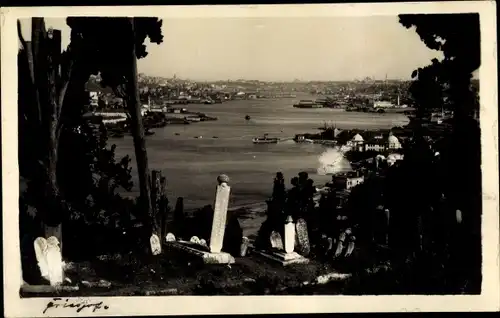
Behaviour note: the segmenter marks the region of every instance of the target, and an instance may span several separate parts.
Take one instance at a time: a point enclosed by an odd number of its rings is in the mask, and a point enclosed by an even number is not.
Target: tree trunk
[[[150,171],[149,171],[147,154],[141,110],[138,87],[137,76],[137,61],[135,43],[135,33],[134,18],[129,18],[131,29],[131,49],[129,53],[130,57],[130,71],[127,78],[126,97],[126,105],[131,118],[131,130],[133,137],[139,179],[140,191],[140,204],[144,212],[144,216],[148,224],[152,231],[157,231],[157,228],[153,213],[151,198]]]
[[[59,94],[58,90],[59,72],[59,63],[61,51],[61,32],[55,29],[50,35],[46,32],[45,25],[43,18],[32,18],[32,24],[33,74],[38,95],[40,99],[40,111],[43,124],[42,127],[46,132],[48,137],[46,141],[47,158],[45,164],[46,177],[45,184],[45,193],[46,201],[43,208],[44,213],[43,224],[46,237],[55,236],[59,241],[62,249],[62,220],[63,208],[59,192],[57,177],[57,170],[59,137],[57,132],[59,125]]]

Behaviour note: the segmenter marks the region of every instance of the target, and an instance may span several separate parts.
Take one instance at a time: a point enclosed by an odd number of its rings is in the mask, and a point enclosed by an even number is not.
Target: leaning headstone
[[[346,251],[344,256],[346,257],[346,258],[350,256],[354,250],[355,246],[355,240],[356,240],[355,236],[350,236],[349,239],[349,243],[348,243]]]
[[[240,256],[242,257],[246,256],[249,244],[249,240],[248,237],[243,237],[242,240],[240,251]]]
[[[189,232],[205,237],[210,236],[209,246],[207,247],[206,241],[202,240],[194,236],[188,242],[181,240],[168,243],[169,248],[202,260],[204,264],[231,264],[235,263],[234,257],[226,251],[222,252],[222,248],[224,243],[224,234],[226,227],[227,210],[229,200],[230,188],[228,184],[229,178],[225,175],[220,175],[217,180],[218,184],[216,190],[215,207],[213,210],[211,206],[206,206],[195,218],[193,225],[200,225],[208,227],[207,231],[202,227]]]
[[[305,256],[309,255],[310,251],[310,245],[308,233],[307,224],[305,220],[301,218],[297,220],[296,227],[296,236],[297,240],[296,245],[296,251],[300,254],[304,256]]]
[[[34,242],[34,248],[36,257],[42,278],[48,279],[49,277],[49,273],[46,255],[48,246],[47,241],[46,239],[42,237],[38,237]]]
[[[337,241],[337,247],[334,256],[335,258],[339,257],[344,249],[344,244],[347,236],[345,232],[342,232],[339,236],[339,237]]]
[[[228,204],[229,203],[230,187],[228,184],[230,178],[226,175],[220,175],[217,179],[219,184],[216,189],[216,196],[215,201],[214,210],[210,240],[210,253],[220,253],[222,249],[223,245],[223,241],[226,224]]]
[[[172,233],[167,233],[166,237],[166,241],[169,242],[176,241],[176,238],[174,234]]]
[[[47,249],[46,256],[48,268],[48,273],[50,284],[53,286],[57,286],[62,284],[64,279],[63,266],[62,257],[58,239],[52,236],[47,239]]]
[[[190,240],[190,242],[196,244],[200,244],[200,239],[196,236],[192,236]]]
[[[270,236],[271,247],[279,250],[283,250],[284,248],[282,238],[279,232],[273,230]]]
[[[155,255],[159,255],[161,252],[161,245],[159,237],[155,234],[152,234],[150,238],[150,242],[152,254]]]

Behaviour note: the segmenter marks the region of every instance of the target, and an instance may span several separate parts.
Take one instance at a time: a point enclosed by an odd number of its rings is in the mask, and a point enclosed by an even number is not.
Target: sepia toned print
[[[497,119],[485,116],[484,58],[482,16],[479,12],[388,12],[379,15],[178,17],[150,10],[148,15],[126,16],[68,14],[62,16],[32,15],[17,17],[17,109],[19,198],[18,243],[20,283],[16,292],[20,301],[37,301],[40,315],[116,313],[115,300],[147,298],[149,302],[179,297],[196,302],[197,296],[238,296],[234,302],[245,302],[248,296],[325,296],[485,296],[485,290],[498,294],[498,286],[491,290],[485,269],[489,251],[485,250],[485,217],[498,212],[487,210],[486,196],[498,203],[483,174],[493,155],[485,148],[484,121]]]

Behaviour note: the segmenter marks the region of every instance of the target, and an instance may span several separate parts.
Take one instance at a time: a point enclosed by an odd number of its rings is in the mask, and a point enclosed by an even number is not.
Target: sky
[[[197,80],[223,80],[250,79],[272,81],[313,80],[352,80],[370,77],[377,79],[409,79],[413,70],[429,64],[432,58],[441,56],[440,52],[429,50],[413,29],[407,29],[400,25],[397,16],[357,17],[231,18],[172,18],[164,19],[162,29],[165,41],[160,45],[148,44],[149,55],[138,62],[139,72],[152,76],[187,78]],[[63,18],[54,19],[46,18],[46,26],[61,29],[64,47],[69,41],[69,30]]]

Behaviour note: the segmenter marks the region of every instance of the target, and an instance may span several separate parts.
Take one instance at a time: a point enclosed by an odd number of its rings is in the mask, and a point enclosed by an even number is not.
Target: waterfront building
[[[373,106],[373,108],[389,108],[394,107],[393,103],[388,101],[374,101]]]
[[[332,176],[332,184],[335,189],[344,190],[350,190],[356,186],[364,182],[364,175],[359,171],[352,171],[354,172],[343,173]]]
[[[351,150],[362,151],[363,151],[364,140],[362,136],[358,133],[352,138],[352,139],[347,142],[346,146],[350,148]]]
[[[403,148],[398,138],[395,136],[391,134],[390,134],[388,138],[387,145],[388,143],[388,149],[394,150]]]

